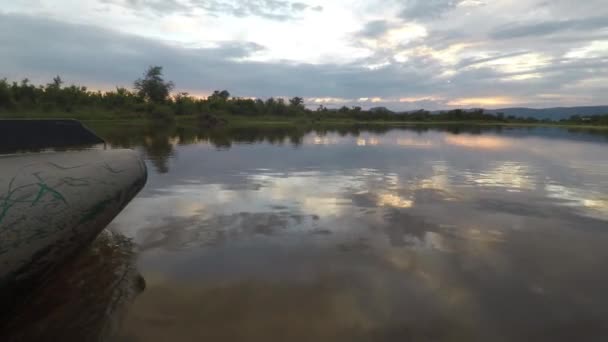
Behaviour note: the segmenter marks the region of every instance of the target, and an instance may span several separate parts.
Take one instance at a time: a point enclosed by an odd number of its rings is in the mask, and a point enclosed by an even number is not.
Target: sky
[[[203,97],[218,89],[226,89],[237,97],[304,97],[308,106],[360,106],[364,108],[384,106],[394,110],[464,108],[545,107],[608,104],[608,0],[239,0],[0,0],[0,79],[19,80],[26,77],[37,83],[45,83],[58,74],[67,82],[87,86],[92,89],[110,90],[117,86],[129,87],[151,65],[163,65],[165,77],[176,84],[176,90]]]

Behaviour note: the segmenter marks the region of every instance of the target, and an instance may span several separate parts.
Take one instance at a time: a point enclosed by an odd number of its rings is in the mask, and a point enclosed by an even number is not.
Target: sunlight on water
[[[501,187],[510,190],[519,190],[521,189],[532,190],[536,187],[535,180],[535,176],[533,171],[529,169],[528,165],[520,163],[507,161],[490,166],[490,169],[480,172],[477,169],[463,173],[470,183],[471,182],[483,187]]]

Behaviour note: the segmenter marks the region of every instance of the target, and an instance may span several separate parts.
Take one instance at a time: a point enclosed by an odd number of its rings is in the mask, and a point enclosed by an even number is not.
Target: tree
[[[209,99],[213,101],[226,101],[229,99],[230,95],[230,93],[226,90],[219,91],[217,90],[213,92]]]
[[[174,98],[174,109],[176,115],[182,115],[193,114],[195,110],[195,99],[189,95],[190,94],[186,92],[182,92],[177,94]]]
[[[63,81],[60,76],[57,76],[53,78],[53,82],[46,85],[48,89],[58,90],[60,89],[63,83]],[[27,84],[27,83],[28,82],[24,83]],[[28,81],[29,83],[29,80]]]
[[[295,97],[289,100],[291,106],[295,107],[299,107],[303,105],[304,101],[304,99],[300,97]]]
[[[341,113],[345,114],[349,113],[350,109],[350,108],[346,106],[342,106],[338,111]]]
[[[150,66],[144,75],[144,77],[139,79],[134,82],[134,87],[138,95],[138,96],[151,103],[165,103],[174,86],[173,82],[165,82],[162,76],[162,66]]]
[[[5,77],[4,79],[0,79],[0,108],[11,108],[14,104],[11,90],[7,81]]]

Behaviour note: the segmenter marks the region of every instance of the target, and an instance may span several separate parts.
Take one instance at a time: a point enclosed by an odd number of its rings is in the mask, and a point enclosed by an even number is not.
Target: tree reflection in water
[[[69,262],[42,283],[37,290],[20,300],[17,309],[9,313],[0,330],[3,341],[97,341],[110,339],[118,330],[128,304],[145,289],[145,282],[135,267],[136,252],[134,244],[124,236],[112,233],[106,230],[98,237],[88,249]]]
[[[461,125],[457,124],[443,125],[415,125],[393,126],[374,124],[331,124],[297,125],[293,124],[279,125],[230,125],[211,128],[203,125],[167,123],[163,122],[120,124],[115,123],[105,124],[92,124],[91,128],[114,148],[140,148],[158,173],[169,173],[169,160],[175,156],[175,146],[202,143],[208,143],[219,149],[230,149],[233,144],[247,144],[268,143],[274,145],[284,145],[289,144],[298,149],[303,143],[306,135],[314,133],[321,137],[334,132],[343,137],[348,136],[358,137],[361,133],[369,133],[381,135],[385,134],[392,130],[404,130],[422,133],[433,131],[449,133],[453,135],[465,134],[478,135],[496,133],[504,135],[514,135],[530,133],[541,134],[547,138],[553,135],[557,138],[567,133],[570,140],[576,134],[581,139],[608,140],[608,130],[581,130],[574,129],[564,130],[553,128],[527,127],[514,127],[494,125]]]

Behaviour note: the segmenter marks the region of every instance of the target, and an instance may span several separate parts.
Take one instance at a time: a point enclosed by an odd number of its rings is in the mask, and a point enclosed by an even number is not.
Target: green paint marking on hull
[[[69,170],[81,168],[85,166],[87,166],[87,164],[84,164],[71,167],[65,167],[52,162],[48,162],[47,164],[52,166],[58,169],[63,170]]]
[[[110,172],[116,174],[124,172],[124,170],[117,170],[112,168],[109,164],[105,163],[104,164],[104,168]]]
[[[97,204],[86,212],[79,222],[79,224],[82,224],[92,220],[96,218],[100,213],[104,212],[105,208],[115,200],[112,199],[109,199],[102,201]]]

